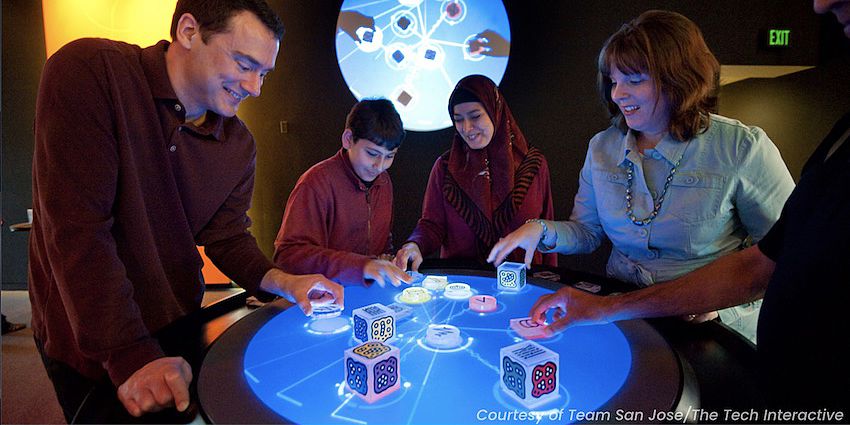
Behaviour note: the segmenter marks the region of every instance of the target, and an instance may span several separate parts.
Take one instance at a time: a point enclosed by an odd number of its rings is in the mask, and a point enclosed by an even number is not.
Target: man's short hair
[[[205,44],[211,36],[215,34],[229,31],[230,18],[243,11],[248,11],[254,14],[274,35],[279,42],[284,34],[284,27],[279,17],[269,5],[263,0],[178,0],[173,17],[170,31],[172,40],[176,39],[177,24],[181,16],[186,13],[191,14],[197,20],[202,40]]]
[[[361,139],[366,139],[390,151],[396,149],[402,144],[405,134],[401,119],[392,102],[386,99],[364,99],[354,105],[348,115],[346,121],[346,128],[352,131],[354,141]]]

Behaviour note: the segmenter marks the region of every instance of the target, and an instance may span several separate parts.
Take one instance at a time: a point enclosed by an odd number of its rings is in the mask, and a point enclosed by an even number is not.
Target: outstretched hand
[[[532,307],[529,317],[542,325],[546,320],[547,311],[554,308],[553,321],[544,330],[545,337],[549,337],[561,332],[570,327],[576,326],[609,323],[610,321],[604,314],[603,308],[606,298],[590,294],[568,286],[566,286],[554,293],[541,296]]]
[[[312,312],[312,304],[334,303],[344,308],[344,294],[343,287],[319,274],[303,275],[291,275],[273,267],[263,278],[260,286],[264,291],[276,294],[299,306],[305,315],[310,316]]]
[[[412,281],[412,277],[403,270],[390,261],[382,259],[373,259],[366,263],[363,271],[364,279],[371,279],[381,287],[385,286],[387,281],[397,288],[402,282],[409,283]]]
[[[358,12],[350,11],[344,11],[340,13],[337,24],[340,29],[352,38],[356,43],[361,41],[360,37],[356,34],[357,29],[363,27],[374,30],[374,18],[366,16]]]
[[[524,260],[526,268],[530,268],[537,245],[543,232],[543,228],[539,223],[529,222],[499,240],[494,246],[488,256],[487,262],[497,265],[501,263],[507,256],[517,248],[522,248],[526,251]]]
[[[508,56],[510,51],[510,43],[503,37],[494,31],[488,29],[478,34],[469,44],[469,50],[471,54],[478,54],[495,57],[501,57]]]
[[[408,270],[408,262],[413,262],[409,271],[417,271],[423,260],[421,252],[417,243],[409,242],[405,244],[397,251],[394,262],[396,266],[402,270]]]

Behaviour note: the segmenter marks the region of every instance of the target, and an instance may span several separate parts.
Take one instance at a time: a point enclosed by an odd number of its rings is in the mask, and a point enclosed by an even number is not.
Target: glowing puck
[[[469,309],[478,312],[492,312],[498,309],[498,304],[496,298],[492,296],[488,295],[476,295],[469,298]]]
[[[444,290],[448,284],[448,276],[426,276],[422,281],[422,287],[430,290],[439,291]]]
[[[432,297],[429,291],[421,287],[408,287],[403,290],[398,300],[406,304],[421,304],[430,301]]]
[[[442,324],[440,325],[429,325],[426,334],[426,343],[433,348],[448,349],[459,347],[462,343],[460,331],[457,327],[450,325]]]
[[[338,304],[312,304],[312,316],[316,319],[326,319],[340,316],[342,309]]]
[[[333,334],[337,334],[348,331],[351,328],[349,319],[345,317],[336,317],[325,320],[314,320],[309,323],[308,330],[311,333],[328,335]]]
[[[446,286],[444,292],[445,297],[452,299],[460,300],[469,298],[473,295],[471,289],[469,285],[465,283],[451,283]]]

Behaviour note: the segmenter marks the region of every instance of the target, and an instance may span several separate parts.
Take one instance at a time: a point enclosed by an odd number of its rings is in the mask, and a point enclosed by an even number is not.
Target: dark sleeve
[[[117,245],[112,232],[120,166],[115,129],[115,116],[112,106],[112,87],[121,83],[108,80],[133,74],[125,60],[105,45],[96,50],[77,42],[54,54],[44,67],[36,108],[33,168],[34,201],[40,223],[37,235],[45,246],[44,255],[50,264],[61,302],[65,306],[75,342],[84,355],[101,363],[117,387],[138,369],[163,355],[161,348],[149,334],[133,296],[134,290],[117,250]],[[105,66],[111,66],[111,78],[106,77]]]
[[[319,273],[339,283],[350,284],[364,283],[363,270],[370,257],[356,253],[328,248],[331,230],[326,227],[332,220],[327,216],[333,214],[337,207],[344,209],[345,205],[338,205],[332,194],[324,190],[328,183],[304,176],[296,185],[290,195],[280,229],[275,242],[276,248],[274,258],[275,264],[288,273],[301,274]]]
[[[405,242],[413,242],[417,244],[423,257],[426,257],[440,248],[442,242],[445,238],[447,225],[444,198],[442,192],[443,171],[442,158],[438,158],[431,170],[423,201],[422,214],[413,232]]]
[[[786,220],[786,215],[783,213],[777,221],[763,238],[759,241],[757,245],[761,252],[773,261],[777,262],[782,253],[782,244],[784,237],[784,228]]]
[[[543,158],[538,174],[539,183],[541,186],[541,192],[543,193],[542,208],[542,212],[540,218],[546,220],[554,220],[555,218],[554,207],[549,170],[547,160]],[[546,265],[556,267],[558,257],[557,253],[542,254],[544,263]]]
[[[256,156],[246,166],[243,178],[236,186],[205,227],[199,232],[197,243],[204,246],[206,254],[218,268],[251,295],[256,295],[263,276],[274,266],[259,248],[255,239],[248,230],[252,222],[246,213],[250,207],[254,181]]]

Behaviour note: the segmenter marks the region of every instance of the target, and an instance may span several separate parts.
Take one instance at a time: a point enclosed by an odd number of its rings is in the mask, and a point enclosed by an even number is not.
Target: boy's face
[[[389,150],[374,143],[367,139],[359,139],[355,140],[350,129],[346,129],[343,135],[343,146],[347,151],[348,157],[357,176],[363,181],[370,182],[374,181],[380,174],[389,169],[393,162],[398,149]]]

